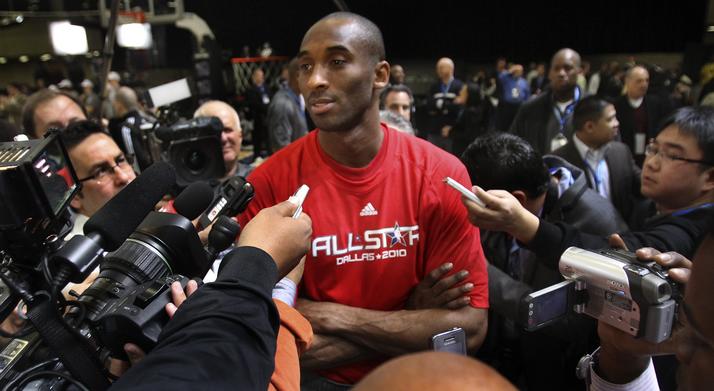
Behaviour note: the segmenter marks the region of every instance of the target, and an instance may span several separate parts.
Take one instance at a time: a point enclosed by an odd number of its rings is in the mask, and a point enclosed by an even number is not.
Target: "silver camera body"
[[[654,343],[658,343],[669,338],[677,309],[677,302],[680,296],[678,286],[668,278],[666,270],[654,262],[646,263],[638,261],[634,254],[619,250],[601,250],[596,252],[570,246],[562,255],[559,264],[559,271],[566,280],[574,281],[573,288],[575,297],[579,299],[574,303],[573,310],[578,313],[583,313],[613,326],[627,333]]]

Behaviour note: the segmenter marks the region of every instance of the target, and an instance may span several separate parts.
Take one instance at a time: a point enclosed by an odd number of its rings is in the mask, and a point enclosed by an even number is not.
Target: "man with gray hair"
[[[268,107],[267,116],[267,121],[268,135],[271,153],[276,152],[307,133],[307,125],[304,100],[299,90],[298,80],[298,73],[299,71],[297,59],[292,59],[287,67],[288,73],[287,85],[283,86],[274,96]]]
[[[253,169],[250,165],[244,164],[239,161],[239,154],[241,149],[242,139],[242,130],[239,117],[236,111],[231,106],[224,102],[216,100],[212,100],[204,103],[198,108],[194,114],[194,118],[199,117],[216,117],[220,119],[223,125],[223,129],[221,137],[223,157],[226,169],[225,179],[235,175],[246,177]]]
[[[384,123],[390,127],[396,130],[407,134],[414,135],[414,131],[412,126],[410,122],[400,115],[388,110],[380,110],[380,121]]]
[[[428,140],[446,151],[451,152],[452,148],[452,140],[450,137],[450,131],[455,123],[463,103],[458,98],[464,85],[462,81],[454,78],[454,62],[449,58],[443,57],[436,63],[436,72],[439,80],[431,86],[428,95],[428,110],[431,121],[429,127]]]

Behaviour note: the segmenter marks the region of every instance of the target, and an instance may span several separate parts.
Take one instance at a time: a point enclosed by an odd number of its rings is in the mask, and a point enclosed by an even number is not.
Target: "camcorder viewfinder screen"
[[[536,297],[531,301],[532,307],[529,308],[529,312],[532,312],[530,319],[531,324],[528,326],[536,326],[560,317],[567,314],[568,308],[568,287],[563,287]]]
[[[37,157],[33,162],[32,167],[40,184],[54,216],[57,216],[66,206],[66,204],[73,195],[77,186],[68,166],[66,157],[57,139],[46,147]]]

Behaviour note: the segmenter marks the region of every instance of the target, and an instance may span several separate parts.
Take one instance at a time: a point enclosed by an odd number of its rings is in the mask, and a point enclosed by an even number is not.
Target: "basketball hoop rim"
[[[287,56],[270,56],[268,57],[237,57],[230,59],[233,64],[243,63],[258,62],[283,61],[288,61],[290,58]]]

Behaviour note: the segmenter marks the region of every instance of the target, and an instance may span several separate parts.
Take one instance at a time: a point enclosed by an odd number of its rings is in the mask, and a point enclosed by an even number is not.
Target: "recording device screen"
[[[50,207],[54,215],[58,215],[68,200],[72,195],[76,185],[69,170],[65,156],[62,152],[60,145],[56,142],[52,142],[36,157],[32,164],[32,167],[45,194]]]
[[[528,330],[535,330],[567,314],[569,309],[568,307],[569,299],[568,297],[571,289],[572,281],[565,281],[553,286],[531,294],[526,297],[525,301],[527,308],[527,313],[525,321],[525,325]]]

